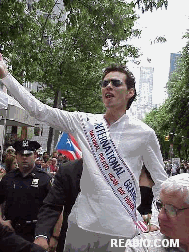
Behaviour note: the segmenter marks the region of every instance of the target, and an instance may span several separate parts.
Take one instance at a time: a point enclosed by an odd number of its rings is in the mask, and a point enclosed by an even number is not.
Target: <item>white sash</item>
[[[99,168],[105,179],[111,188],[113,192],[132,219],[135,224],[139,229],[141,231],[147,231],[147,227],[145,223],[137,220],[136,209],[136,187],[134,177],[131,171],[124,161],[120,156],[110,136],[109,130],[106,122],[102,115],[101,119],[99,114],[97,120],[93,117],[84,117],[81,113],[81,118],[82,126],[91,149],[92,153]]]

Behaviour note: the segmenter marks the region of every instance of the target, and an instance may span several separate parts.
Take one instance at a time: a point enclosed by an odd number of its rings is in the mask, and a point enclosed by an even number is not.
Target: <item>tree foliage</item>
[[[168,2],[167,0],[149,0],[151,1],[147,0],[137,0],[136,3],[138,6],[138,8],[140,8],[142,12],[143,13],[150,10],[151,12],[155,9],[162,8],[164,6],[167,10]]]
[[[117,61],[125,63],[128,57],[138,57],[138,50],[127,43],[121,45],[122,41],[126,41],[130,36],[139,36],[139,31],[133,29],[134,23],[137,17],[134,12],[133,3],[128,4],[117,0],[117,1],[104,0],[100,1],[70,1],[70,5],[66,5],[66,11],[62,6],[58,13],[54,13],[54,9],[61,1],[49,0],[48,1],[40,0],[35,2],[27,9],[26,1],[9,1],[5,0],[1,2],[1,16],[4,21],[1,37],[0,44],[4,48],[3,53],[9,59],[10,63],[13,67],[13,74],[17,77],[19,81],[36,81],[51,88],[55,92],[60,89],[63,97],[67,100],[68,107],[78,108],[90,111],[90,103],[93,110],[98,107],[95,101],[99,101],[98,83],[100,79],[100,75],[102,68],[110,62]],[[10,14],[5,12],[11,5]],[[10,25],[8,17],[12,18]],[[14,32],[11,28],[14,27]]]
[[[183,49],[181,55],[177,64],[177,68],[175,72],[171,76],[167,84],[167,88],[169,96],[163,105],[158,109],[152,111],[146,116],[145,121],[148,124],[155,130],[160,140],[160,142],[166,157],[168,157],[167,148],[169,149],[168,143],[165,143],[165,136],[169,135],[169,145],[171,142],[174,146],[174,154],[184,159],[188,159],[189,153],[189,98],[189,40],[186,45]],[[189,33],[186,33],[186,37],[189,38]]]
[[[55,100],[61,92],[62,99],[64,102],[64,108],[70,111],[77,110],[89,112],[102,112],[103,108],[99,92],[100,90],[99,85],[102,69],[106,66],[113,62],[126,63],[130,57],[139,57],[138,49],[129,44],[128,39],[134,36],[140,36],[140,31],[134,28],[134,23],[137,18],[135,11],[135,7],[137,3],[145,4],[152,1],[140,1],[127,3],[126,1],[116,0],[67,0],[36,0],[32,1],[22,0],[0,0],[0,45],[4,55],[8,60],[12,68],[13,75],[22,83],[27,81],[40,83],[44,87],[43,91],[34,94],[40,99],[49,103],[48,97],[52,99],[51,106],[56,106],[59,104]],[[157,3],[155,8],[160,7],[159,2],[167,2],[165,1],[153,1]]]

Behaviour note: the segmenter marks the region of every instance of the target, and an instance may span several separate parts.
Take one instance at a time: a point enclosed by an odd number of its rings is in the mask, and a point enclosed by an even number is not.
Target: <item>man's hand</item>
[[[3,59],[2,54],[0,54],[0,79],[1,79],[7,76],[8,74],[7,66],[6,65]]]
[[[58,243],[57,239],[56,239],[53,237],[50,238],[49,248],[49,252],[55,252],[56,250],[57,245]]]
[[[47,241],[48,240],[42,237],[37,237],[34,241],[34,243],[38,245],[47,250],[49,246]]]

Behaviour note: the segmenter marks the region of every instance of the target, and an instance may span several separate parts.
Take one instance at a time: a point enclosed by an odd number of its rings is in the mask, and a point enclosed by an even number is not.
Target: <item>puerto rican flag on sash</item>
[[[77,142],[73,136],[71,134],[67,133],[62,133],[56,146],[56,150],[61,153],[67,157],[71,160],[79,159],[82,158],[82,153]]]

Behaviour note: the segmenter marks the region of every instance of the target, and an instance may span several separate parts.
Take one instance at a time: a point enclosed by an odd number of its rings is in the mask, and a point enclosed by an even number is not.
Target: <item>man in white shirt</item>
[[[31,115],[36,117],[40,121],[46,122],[52,127],[62,131],[71,133],[79,143],[83,156],[83,172],[81,180],[81,192],[69,218],[72,229],[80,234],[73,237],[68,228],[65,251],[87,251],[91,249],[99,251],[100,247],[106,246],[108,251],[113,251],[109,244],[111,236],[131,238],[138,234],[138,226],[137,217],[135,213],[136,208],[140,203],[139,178],[143,162],[150,173],[155,184],[153,188],[154,197],[157,197],[161,183],[167,178],[157,138],[154,131],[141,121],[135,120],[127,115],[126,111],[130,106],[136,95],[135,84],[135,80],[133,76],[125,67],[119,66],[112,66],[104,71],[101,86],[103,102],[106,108],[106,112],[104,115],[79,112],[69,112],[50,107],[40,102],[18,83],[14,77],[9,74],[1,56],[0,61],[0,77],[10,92]],[[86,232],[91,244],[86,240]]]

